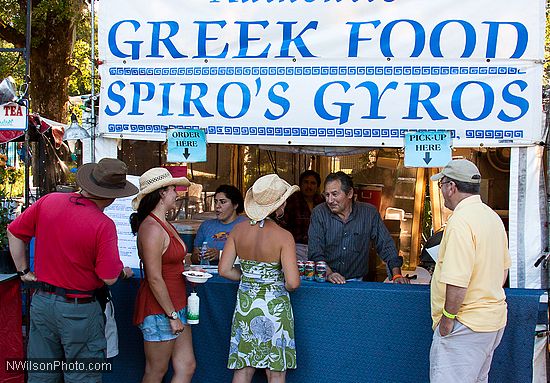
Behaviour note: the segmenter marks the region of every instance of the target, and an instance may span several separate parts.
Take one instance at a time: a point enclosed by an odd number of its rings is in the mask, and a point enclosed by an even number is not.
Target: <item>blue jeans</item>
[[[179,336],[173,333],[170,324],[170,320],[165,314],[154,314],[145,317],[143,322],[139,326],[142,332],[145,341],[153,342],[173,340]],[[187,324],[187,307],[183,307],[178,313],[178,315],[183,324]]]

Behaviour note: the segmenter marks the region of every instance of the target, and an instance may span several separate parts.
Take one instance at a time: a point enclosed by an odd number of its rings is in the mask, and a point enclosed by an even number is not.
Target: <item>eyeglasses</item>
[[[447,184],[452,182],[454,181],[449,181],[451,180],[443,182],[440,179],[438,182],[438,187],[441,189],[444,184]]]

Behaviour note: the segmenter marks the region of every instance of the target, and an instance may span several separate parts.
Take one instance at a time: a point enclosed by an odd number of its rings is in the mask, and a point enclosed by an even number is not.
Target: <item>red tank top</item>
[[[165,282],[170,297],[176,311],[180,310],[186,306],[187,300],[185,280],[182,274],[184,267],[183,263],[187,250],[182,240],[174,234],[177,230],[171,225],[173,230],[169,230],[165,223],[154,215],[150,214],[164,229],[168,234],[170,238],[170,242],[168,247],[162,255],[162,276]],[[165,314],[164,310],[160,306],[153,294],[147,279],[146,268],[144,264],[144,277],[141,281],[136,300],[133,321],[135,325],[141,324],[146,316],[154,314]]]

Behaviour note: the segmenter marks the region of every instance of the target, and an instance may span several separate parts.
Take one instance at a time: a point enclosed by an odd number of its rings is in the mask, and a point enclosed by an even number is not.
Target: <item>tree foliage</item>
[[[90,29],[89,0],[31,0],[32,14],[29,93],[30,111],[57,121],[68,122],[68,105],[69,95],[89,93],[90,69],[90,46],[89,42]],[[66,181],[68,174],[68,169],[63,160],[67,160],[70,154],[66,145],[56,150],[50,131],[41,138],[39,144],[33,146],[33,165],[36,185],[40,186],[40,194],[54,190],[55,186]],[[27,0],[0,0],[0,46],[7,47],[25,48],[26,38],[26,22]],[[9,75],[14,77],[18,85],[24,84],[25,62],[23,55],[19,53],[0,53],[0,76],[5,77]]]
[[[84,0],[31,0],[32,8],[32,14],[29,97],[31,110],[47,117],[61,121],[66,120],[66,103],[69,93],[69,78],[76,68],[73,53],[76,41],[77,26],[85,21],[88,16],[87,5]],[[26,18],[27,0],[0,0],[0,37],[4,45],[20,48],[25,48]],[[13,54],[8,55],[2,54],[4,56],[0,62],[5,66],[1,69],[5,72],[13,70],[16,78],[22,82],[21,71],[24,67],[24,59]]]
[[[76,41],[73,50],[73,54],[70,62],[74,69],[69,79],[69,96],[76,96],[91,93],[91,18],[90,12],[86,11],[82,20],[77,26],[76,33]],[[100,80],[96,72],[95,81],[96,90],[99,90]],[[97,41],[97,32],[94,41],[95,49],[95,55],[98,56]],[[97,31],[97,18],[94,26]]]

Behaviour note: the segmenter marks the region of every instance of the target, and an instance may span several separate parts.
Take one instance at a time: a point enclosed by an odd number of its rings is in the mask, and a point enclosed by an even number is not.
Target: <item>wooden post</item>
[[[241,145],[231,145],[231,157],[230,178],[231,184],[238,188],[240,190],[244,192],[244,186],[243,165],[243,161],[244,147]]]
[[[410,269],[415,269],[417,264],[418,256],[419,255],[421,246],[422,230],[421,226],[422,222],[424,208],[425,190],[426,185],[425,176],[425,168],[418,168],[417,173],[415,187],[414,209],[413,216],[413,220],[411,230],[411,244],[409,258],[409,263],[408,265]]]
[[[441,228],[443,223],[441,210],[442,204],[442,200],[440,191],[438,186],[437,181],[430,181],[430,186],[429,190],[430,194],[430,200],[432,215],[432,227],[435,233]],[[430,177],[438,173],[438,168],[432,168],[429,170],[428,177]]]
[[[323,191],[324,187],[323,188],[325,178],[332,170],[331,165],[331,161],[332,163],[331,157],[321,156],[316,157],[319,159],[318,164],[319,173],[321,177],[321,184],[320,186],[321,192]]]

